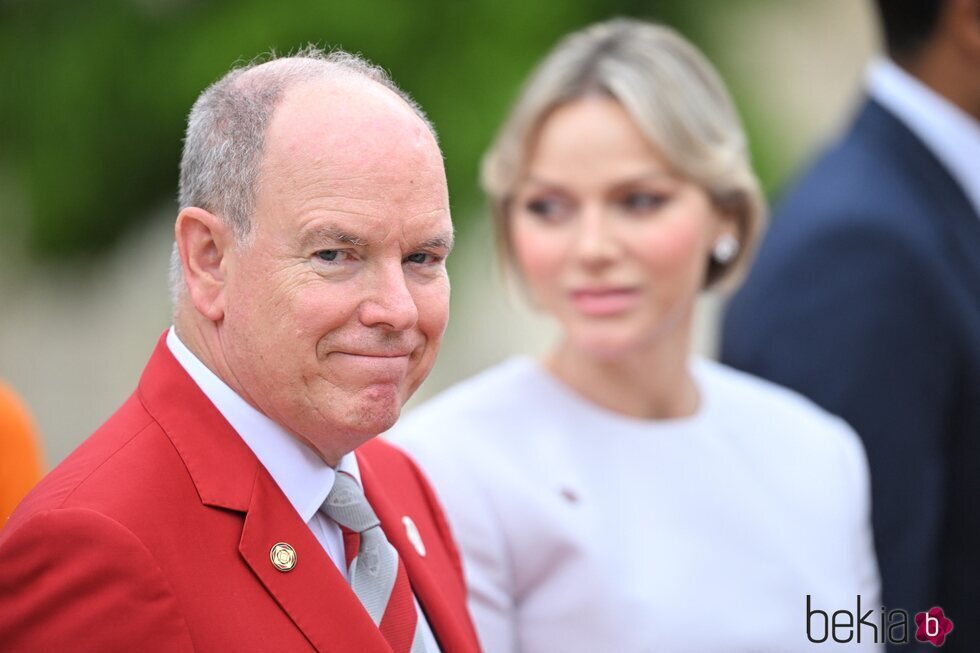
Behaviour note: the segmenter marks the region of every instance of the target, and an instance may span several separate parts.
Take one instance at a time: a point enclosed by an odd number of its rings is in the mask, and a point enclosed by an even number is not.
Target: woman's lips
[[[583,315],[598,317],[615,315],[631,309],[637,302],[639,298],[639,291],[635,288],[598,288],[594,289],[583,289],[571,291],[570,298],[573,305]]]

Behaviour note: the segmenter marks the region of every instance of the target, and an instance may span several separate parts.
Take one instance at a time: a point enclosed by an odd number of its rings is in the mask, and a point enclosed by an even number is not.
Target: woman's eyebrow
[[[619,187],[633,185],[648,181],[669,180],[676,179],[669,172],[658,170],[651,170],[651,171],[634,175],[615,181],[613,185]],[[531,184],[554,190],[561,190],[565,187],[562,183],[545,179],[534,175],[528,175],[525,179],[525,183]]]

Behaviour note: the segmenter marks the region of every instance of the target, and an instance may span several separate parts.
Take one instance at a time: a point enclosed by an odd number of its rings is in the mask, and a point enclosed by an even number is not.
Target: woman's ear
[[[714,227],[711,231],[705,284],[704,289],[711,288],[730,276],[745,244],[746,230],[745,208],[742,199],[737,196],[721,201],[715,200],[713,208],[714,219]]]
[[[730,202],[716,202],[714,212],[716,218],[715,227],[713,231],[713,247],[712,254],[714,259],[723,265],[735,257],[744,238],[743,218],[740,210],[735,201]]]

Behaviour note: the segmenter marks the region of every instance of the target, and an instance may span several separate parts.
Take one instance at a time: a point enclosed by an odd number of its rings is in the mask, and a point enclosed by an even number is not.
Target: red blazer
[[[23,501],[0,534],[0,651],[300,651],[392,653],[389,647],[329,557],[260,462],[172,356],[161,337],[134,393],[119,411],[52,472]],[[466,606],[460,559],[443,514],[425,478],[402,452],[376,439],[356,451],[365,491],[388,537],[405,562],[414,592],[444,653],[479,651]],[[289,543],[297,553],[295,568],[280,572],[271,562],[270,551],[279,542]],[[421,556],[408,538],[402,516],[412,517],[427,551]]]

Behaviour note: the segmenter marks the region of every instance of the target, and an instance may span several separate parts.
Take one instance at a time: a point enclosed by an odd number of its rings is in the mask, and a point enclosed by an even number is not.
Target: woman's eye
[[[563,201],[553,198],[538,198],[527,201],[525,205],[526,210],[532,214],[546,220],[555,220],[561,217],[564,212],[565,207]]]
[[[629,193],[623,200],[623,204],[629,211],[638,212],[644,212],[658,208],[666,202],[666,197],[658,194],[645,192]]]
[[[527,203],[527,207],[530,212],[538,214],[546,214],[552,212],[555,208],[555,202],[551,200],[539,199],[531,200]]]

